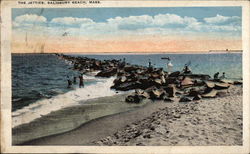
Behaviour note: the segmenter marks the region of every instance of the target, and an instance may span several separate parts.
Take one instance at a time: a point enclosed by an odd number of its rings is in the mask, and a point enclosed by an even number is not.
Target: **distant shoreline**
[[[72,54],[89,55],[120,55],[126,54],[130,55],[131,54],[142,55],[149,54],[147,55],[160,54],[228,54],[226,53],[230,54],[243,53],[243,51],[232,51],[234,52],[226,51],[195,51],[176,52],[172,51],[170,52],[121,52],[117,53],[113,52],[97,52],[99,53],[93,52],[68,52],[58,53],[61,54]],[[52,52],[50,53],[10,53],[13,54],[54,54],[59,52]]]

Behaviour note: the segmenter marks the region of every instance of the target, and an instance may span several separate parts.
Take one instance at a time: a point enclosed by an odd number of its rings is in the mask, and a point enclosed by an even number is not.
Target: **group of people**
[[[84,82],[83,75],[82,74],[78,76],[79,80],[79,88],[84,87]],[[68,88],[71,88],[72,86],[72,82],[69,77],[70,76],[67,76],[68,86]],[[77,84],[77,78],[75,75],[73,78],[73,84]]]
[[[190,67],[189,69],[188,64],[185,64],[184,68],[183,68],[182,72],[186,74],[190,74],[192,73]],[[79,88],[84,87],[84,83],[83,74],[82,74],[78,76],[79,80]],[[214,74],[214,79],[223,79],[227,78],[225,77],[225,73],[224,71],[220,77],[219,76],[219,72],[218,72]],[[168,59],[169,63],[167,64],[167,68],[169,72],[170,73],[171,73],[173,65],[172,64],[170,60],[171,59]],[[70,76],[67,76],[68,80],[67,78],[68,84],[68,88],[71,88],[72,86],[72,82],[69,77]],[[149,58],[148,66],[149,68],[153,68],[152,64],[150,59]],[[73,78],[73,84],[76,84],[77,82],[77,78],[75,75]],[[125,59],[124,57],[122,64],[123,65],[125,65],[126,64]]]
[[[214,74],[214,79],[225,79],[226,78],[225,73],[224,71],[220,77],[219,76],[219,72],[218,72]]]

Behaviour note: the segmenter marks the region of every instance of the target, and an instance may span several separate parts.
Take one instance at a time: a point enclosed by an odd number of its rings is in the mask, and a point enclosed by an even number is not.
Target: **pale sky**
[[[42,50],[45,52],[122,52],[162,52],[193,51],[224,50],[226,49],[237,50],[242,50],[241,32],[242,34],[241,24],[242,20],[241,7],[166,7],[162,8],[65,8],[50,8],[44,9],[36,8],[30,9],[18,8],[12,9],[12,52],[39,52]]]

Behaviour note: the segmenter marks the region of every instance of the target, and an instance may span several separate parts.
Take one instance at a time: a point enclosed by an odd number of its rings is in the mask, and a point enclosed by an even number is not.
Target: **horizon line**
[[[59,53],[64,54],[62,53],[71,54],[160,54],[173,53],[177,54],[176,53],[186,54],[185,53],[189,54],[194,53],[241,53],[244,51],[242,50],[207,50],[209,51],[205,50],[207,51],[170,51],[154,52],[140,52],[136,51],[120,52],[12,52],[10,53],[19,54],[30,54],[28,53],[33,54],[48,54]]]

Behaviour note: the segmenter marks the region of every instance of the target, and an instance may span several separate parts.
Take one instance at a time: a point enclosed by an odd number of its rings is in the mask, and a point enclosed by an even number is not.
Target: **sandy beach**
[[[156,101],[149,100],[145,101],[141,104],[130,104],[124,102],[124,95],[120,95],[113,97],[107,97],[95,101],[107,102],[105,105],[107,110],[112,108],[114,114],[104,114],[101,116],[91,117],[95,120],[86,120],[86,114],[83,112],[88,112],[91,110],[86,110],[86,106],[92,104],[93,100],[86,104],[76,107],[68,108],[51,114],[46,117],[48,123],[40,121],[27,124],[13,130],[13,140],[15,144],[30,145],[113,145],[117,146],[120,145],[157,146],[180,145],[187,145],[204,146],[208,145],[212,146],[227,145],[242,145],[242,87],[233,85],[227,90],[221,91],[220,96],[215,98],[182,103],[176,101],[172,102]],[[53,121],[52,115],[57,115],[56,120]],[[63,114],[68,115],[61,118],[57,118]],[[73,122],[78,123],[73,126]],[[100,107],[99,111],[104,109]],[[27,136],[33,136],[28,139]]]
[[[18,126],[12,129],[12,142],[15,146],[15,144],[21,144],[30,140],[31,140],[47,136],[66,132],[75,129],[79,127],[83,124],[95,119],[109,115],[124,112],[138,108],[138,107],[146,105],[149,102],[146,100],[139,104],[129,104],[125,103],[124,99],[129,93],[127,94],[119,94],[121,95],[103,97],[95,99],[91,99],[86,101],[82,101],[79,105],[70,107],[64,108],[60,110],[52,112],[49,114],[35,120],[29,123]]]

